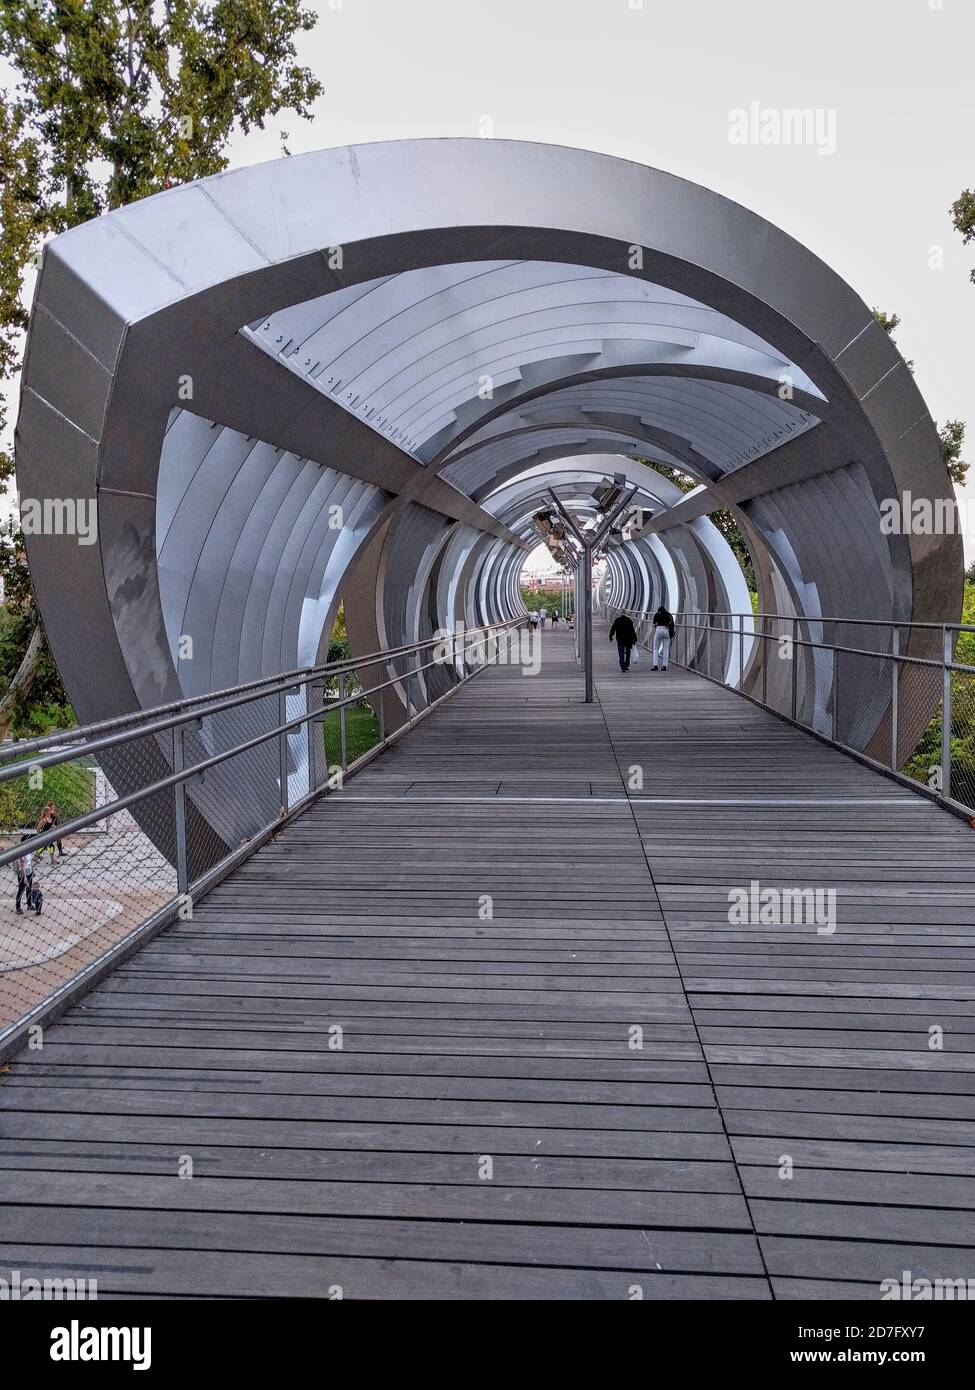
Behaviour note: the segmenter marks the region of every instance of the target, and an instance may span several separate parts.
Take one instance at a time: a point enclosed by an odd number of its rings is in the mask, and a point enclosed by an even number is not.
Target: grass
[[[371,709],[367,707],[352,706],[346,709],[346,740],[347,762],[351,763],[379,742],[379,724]],[[327,716],[323,722],[326,757],[329,766],[337,766],[341,761],[341,749],[339,711],[334,711]]]
[[[95,801],[95,768],[75,762],[70,762],[49,768],[35,774],[27,774],[0,785],[0,832],[6,833],[35,826],[43,808],[52,800],[57,804],[61,824],[92,809]]]

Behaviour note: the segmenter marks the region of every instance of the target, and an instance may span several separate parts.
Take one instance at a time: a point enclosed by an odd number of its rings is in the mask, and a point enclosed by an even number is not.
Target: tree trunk
[[[8,689],[0,702],[0,740],[5,738],[17,712],[18,707],[29,692],[38,672],[43,643],[42,629],[39,622],[35,628],[21,663]]]

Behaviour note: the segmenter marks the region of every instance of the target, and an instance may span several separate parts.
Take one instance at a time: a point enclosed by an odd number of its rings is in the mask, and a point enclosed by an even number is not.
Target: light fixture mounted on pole
[[[598,486],[594,493],[597,508],[603,516],[602,522],[592,532],[583,532],[569,515],[553,488],[549,490],[549,495],[567,530],[578,546],[580,552],[583,611],[582,641],[585,672],[585,703],[592,703],[594,696],[592,650],[592,566],[593,556],[608,535],[614,523],[630,506],[639,488],[632,486],[624,495],[625,475],[617,474],[612,482],[606,481]],[[551,529],[551,514],[539,513],[536,520],[545,515]]]

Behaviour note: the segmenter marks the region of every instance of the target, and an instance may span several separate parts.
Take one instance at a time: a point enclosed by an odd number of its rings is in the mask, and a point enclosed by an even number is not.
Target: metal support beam
[[[553,503],[581,550],[580,568],[581,572],[583,618],[581,636],[585,678],[585,703],[593,703],[594,693],[592,646],[592,563],[594,553],[604,541],[616,519],[630,506],[638,490],[634,485],[629,490],[593,534],[584,533],[578,528],[553,489],[548,490]]]

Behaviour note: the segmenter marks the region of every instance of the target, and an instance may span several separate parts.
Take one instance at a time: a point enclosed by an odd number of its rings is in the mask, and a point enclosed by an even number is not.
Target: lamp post
[[[599,548],[617,519],[631,504],[639,488],[633,486],[617,503],[593,533],[581,532],[562,504],[553,489],[549,489],[549,494],[555,507],[581,550],[580,562],[583,612],[582,617],[581,643],[585,674],[585,703],[593,703],[594,694],[592,648],[592,561],[594,552]],[[578,622],[578,604],[575,614]]]

